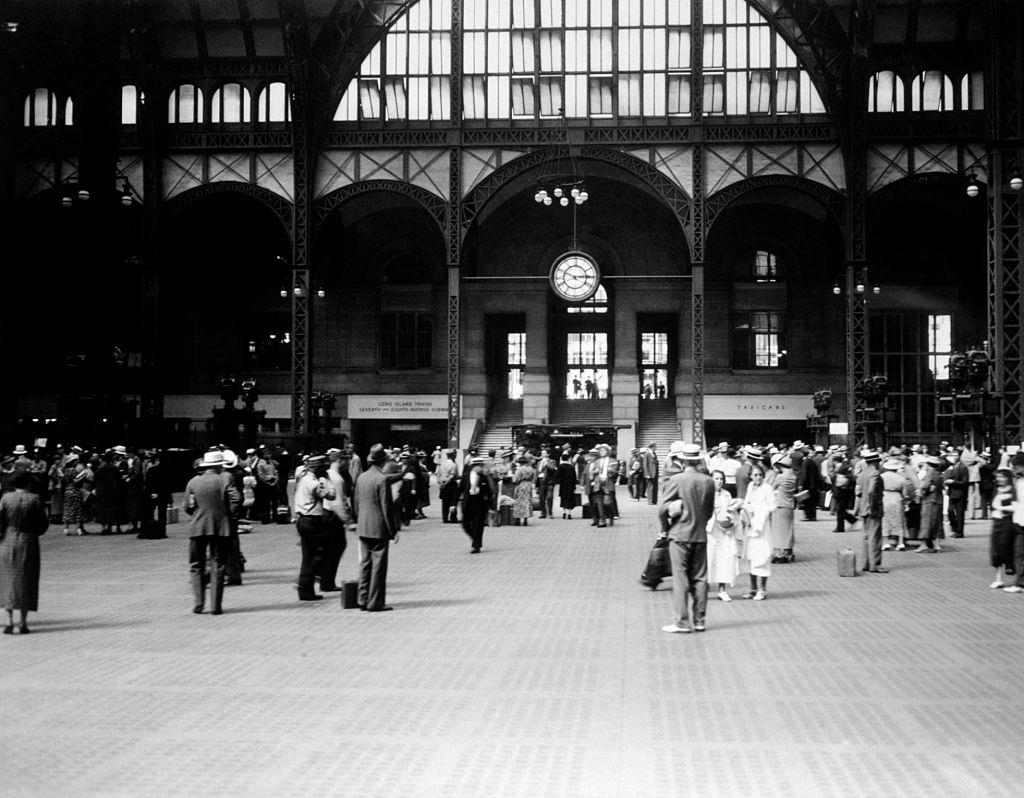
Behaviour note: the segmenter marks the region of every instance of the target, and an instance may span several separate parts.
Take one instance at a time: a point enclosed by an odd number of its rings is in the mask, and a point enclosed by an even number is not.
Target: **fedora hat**
[[[933,455],[926,457],[924,462],[927,464],[937,468],[941,468],[945,465],[944,461],[940,457]]]
[[[201,468],[207,468],[220,467],[224,465],[225,461],[223,453],[219,451],[205,452],[201,461]]]
[[[760,460],[764,457],[763,451],[759,448],[754,446],[750,446],[746,448],[745,456],[750,459]]]
[[[238,463],[238,457],[236,453],[229,449],[225,449],[222,453],[224,468],[231,469],[237,467]]]
[[[668,457],[677,457],[682,455],[682,452],[685,445],[683,441],[675,441],[669,446]]]
[[[881,456],[879,452],[866,448],[861,452],[861,456],[864,461],[879,461]]]
[[[596,446],[597,451],[603,450],[606,452],[611,452],[611,447],[605,443],[601,443]]]
[[[370,449],[367,455],[367,461],[371,464],[379,464],[385,462],[388,458],[388,454],[385,450],[382,445],[378,443],[373,445]]]
[[[882,465],[883,470],[898,471],[903,467],[903,463],[897,459],[887,459]]]
[[[26,446],[22,444],[18,444],[13,451],[13,455],[26,455],[27,451]]]
[[[698,444],[693,443],[683,444],[679,457],[684,460],[695,461],[704,459],[701,448]]]

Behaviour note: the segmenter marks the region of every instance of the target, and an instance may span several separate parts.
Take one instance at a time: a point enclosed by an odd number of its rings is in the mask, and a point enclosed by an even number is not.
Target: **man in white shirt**
[[[322,568],[320,572],[320,589],[322,593],[337,591],[341,589],[336,582],[338,566],[347,546],[346,528],[352,523],[351,502],[351,494],[348,471],[349,463],[345,452],[331,448],[328,452],[329,467],[327,471],[327,477],[335,494],[334,498],[324,498],[326,551]]]
[[[458,468],[456,460],[456,452],[453,448],[444,452],[444,459],[440,461],[436,468],[436,478],[438,483],[443,523],[457,523],[459,489],[458,480]]]
[[[322,600],[324,596],[314,593],[314,578],[322,570],[327,545],[329,520],[324,505],[324,499],[336,499],[336,492],[327,476],[327,457],[318,454],[309,457],[305,464],[305,469],[295,486],[294,507],[297,530],[300,537],[302,556],[298,581],[299,601],[311,601]]]

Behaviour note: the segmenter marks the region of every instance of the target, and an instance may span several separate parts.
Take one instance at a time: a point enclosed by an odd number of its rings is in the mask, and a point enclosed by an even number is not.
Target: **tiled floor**
[[[860,532],[833,535],[829,520],[798,524],[798,562],[775,568],[765,603],[711,601],[707,634],[666,636],[659,628],[672,619],[668,584],[655,593],[636,584],[654,534],[651,507],[621,495],[624,519],[613,529],[599,530],[582,521],[536,520],[528,527],[487,530],[483,554],[472,556],[461,527],[420,521],[393,547],[388,599],[397,611],[377,615],[342,610],[336,599],[300,605],[292,586],[300,557],[293,527],[266,526],[241,539],[249,567],[243,587],[227,588],[224,616],[191,615],[187,579],[187,530],[176,524],[165,542],[128,537],[66,537],[55,527],[43,539],[42,608],[28,637],[0,637],[0,738],[5,754],[0,794],[11,795],[524,796],[975,796],[1014,790],[1020,784],[1024,597],[988,589],[988,522],[970,522],[966,540],[948,540],[941,556],[886,553],[890,574],[841,579],[834,568],[837,545],[860,543]],[[343,559],[342,577],[355,577],[355,546]]]

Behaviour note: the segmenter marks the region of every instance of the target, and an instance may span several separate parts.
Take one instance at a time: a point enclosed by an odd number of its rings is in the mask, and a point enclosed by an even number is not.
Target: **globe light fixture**
[[[966,188],[966,193],[968,197],[973,198],[977,197],[980,192],[980,184],[977,179],[976,175],[972,173]]]
[[[1012,190],[1019,193],[1024,187],[1024,179],[1020,172],[1016,172],[1010,179],[1009,184]]]
[[[326,294],[325,290],[322,286],[317,289],[316,294],[317,292],[317,297],[321,299],[325,298]]]

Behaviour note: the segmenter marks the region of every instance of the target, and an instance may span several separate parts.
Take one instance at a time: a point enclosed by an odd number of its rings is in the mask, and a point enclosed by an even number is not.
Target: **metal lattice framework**
[[[411,198],[421,205],[436,223],[443,236],[447,233],[449,203],[428,190],[407,182],[395,180],[366,180],[338,188],[319,198],[314,205],[314,219],[315,229],[320,227],[332,212],[346,202],[357,196],[375,192],[391,192]]]
[[[705,232],[709,231],[720,214],[734,201],[745,194],[767,188],[787,188],[807,194],[818,202],[838,224],[842,225],[846,200],[842,194],[814,181],[804,178],[787,175],[764,175],[746,179],[730,185],[716,192],[705,200],[705,211],[704,222]]]
[[[693,192],[691,220],[692,240],[691,322],[692,436],[695,443],[702,446],[704,438],[704,269],[707,226],[706,218],[705,150],[701,128],[699,140],[694,146],[692,157],[692,188]],[[701,112],[703,105],[703,77],[702,72],[704,41],[703,6],[697,2],[693,7],[692,32],[695,70],[691,100],[691,111],[695,119],[702,119]]]
[[[447,314],[447,438],[449,447],[456,448],[459,444],[461,410],[460,403],[461,392],[460,301],[460,277],[462,230],[462,162],[460,147],[451,147],[449,151],[449,202],[446,215],[446,231],[448,279]],[[454,118],[462,118],[462,0],[452,0],[452,53],[450,83],[451,88],[450,105]]]
[[[221,181],[193,187],[162,203],[163,212],[169,217],[177,214],[199,201],[218,195],[242,195],[258,201],[268,207],[287,230],[291,230],[293,204],[279,195],[265,188],[248,183],[233,181]]]
[[[988,70],[992,89],[988,115],[990,132],[987,242],[988,256],[988,292],[987,315],[989,339],[995,364],[993,388],[1002,398],[996,429],[998,442],[1020,442],[1024,436],[1024,201],[1020,195],[1006,189],[1011,163],[1024,160],[1024,123],[1022,119],[1021,79],[1024,72],[1024,54],[1020,37],[1020,27],[1024,22],[1024,14],[1017,3],[989,0],[993,34],[990,44]]]

